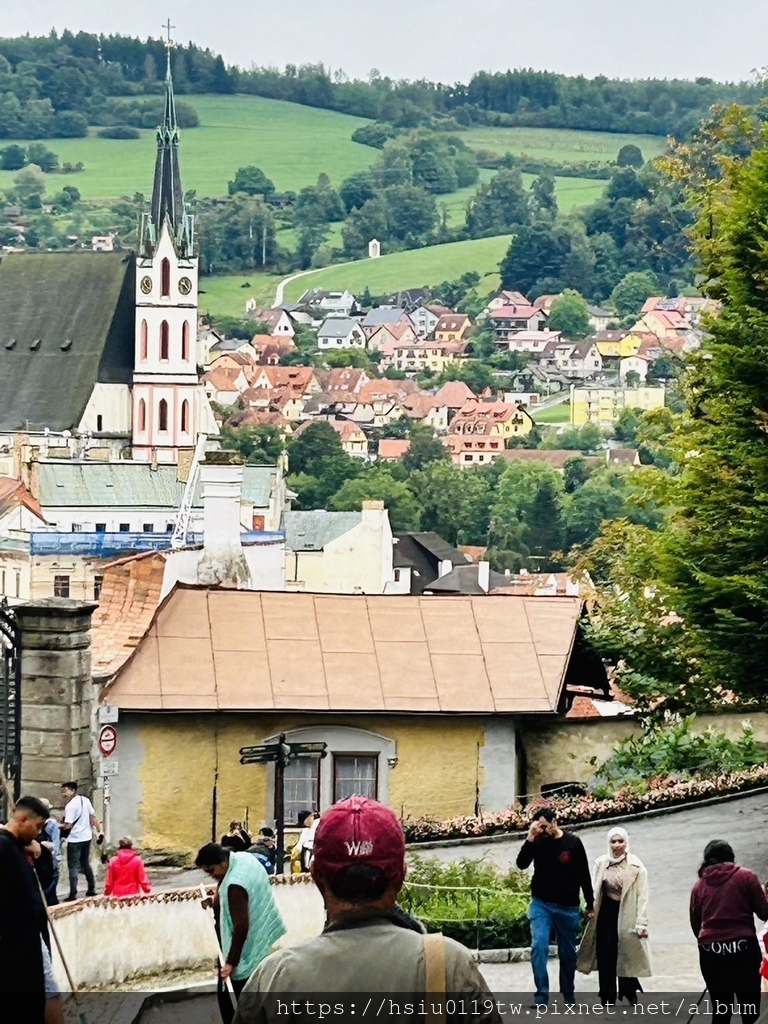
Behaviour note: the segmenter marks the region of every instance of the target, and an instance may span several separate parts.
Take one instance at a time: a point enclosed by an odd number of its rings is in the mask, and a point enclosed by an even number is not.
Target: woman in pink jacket
[[[142,892],[150,893],[151,889],[143,861],[133,848],[132,838],[125,836],[118,841],[118,851],[109,863],[104,895],[117,897],[138,895]]]

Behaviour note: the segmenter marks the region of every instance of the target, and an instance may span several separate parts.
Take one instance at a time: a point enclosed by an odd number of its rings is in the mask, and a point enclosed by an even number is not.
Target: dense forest
[[[367,80],[350,80],[341,72],[332,73],[321,64],[252,69],[227,68],[221,56],[190,43],[174,49],[174,80],[178,93],[249,93],[352,114],[400,128],[473,124],[540,126],[686,136],[713,104],[754,103],[765,93],[762,83],[717,83],[710,79],[621,81],[598,77],[591,79],[530,70],[475,74],[469,83],[449,85],[424,81],[395,81],[372,70]],[[0,138],[38,138],[84,134],[86,124],[115,124],[119,115],[109,98],[156,93],[160,89],[166,61],[163,40],[52,31],[48,36],[0,39]]]

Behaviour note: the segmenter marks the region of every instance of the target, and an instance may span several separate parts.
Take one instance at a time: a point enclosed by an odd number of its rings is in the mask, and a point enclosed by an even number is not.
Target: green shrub
[[[620,789],[628,793],[642,793],[659,778],[670,776],[683,781],[694,777],[713,778],[729,772],[739,771],[766,763],[766,747],[756,742],[751,723],[743,722],[741,736],[736,740],[732,740],[711,726],[702,733],[693,733],[692,728],[695,716],[668,715],[661,723],[647,727],[641,735],[621,741],[614,752],[596,771],[593,795],[604,792],[606,796],[613,796]]]
[[[422,858],[415,856],[413,860],[400,901],[401,906],[420,920],[429,932],[439,931],[471,948],[489,949],[528,946],[531,940],[527,911],[530,895],[529,877],[526,873],[511,869],[505,874],[483,860],[463,859],[455,863],[445,864],[433,858]]]
[[[127,125],[115,125],[100,129],[97,134],[100,138],[126,140],[132,140],[141,138],[139,129]]]

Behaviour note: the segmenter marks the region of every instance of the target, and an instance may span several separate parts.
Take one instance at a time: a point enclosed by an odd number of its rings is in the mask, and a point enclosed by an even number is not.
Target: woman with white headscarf
[[[638,857],[629,852],[627,831],[617,826],[608,832],[608,853],[598,858],[594,866],[594,888],[595,894],[594,917],[588,922],[579,950],[577,966],[580,972],[587,974],[598,970],[600,1001],[605,1004],[612,1004],[624,997],[631,1006],[637,1002],[637,993],[643,989],[638,979],[652,975],[648,947],[648,879],[646,869]]]

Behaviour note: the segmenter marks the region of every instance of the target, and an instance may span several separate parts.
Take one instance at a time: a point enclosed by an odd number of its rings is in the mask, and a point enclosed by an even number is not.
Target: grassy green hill
[[[327,268],[307,274],[288,285],[285,295],[287,301],[294,301],[308,288],[348,288],[354,292],[362,292],[367,286],[374,295],[397,289],[432,285],[457,278],[467,271],[476,271],[485,277],[480,287],[484,290],[491,290],[498,285],[497,268],[509,245],[510,235],[452,243],[385,255],[376,260],[360,260],[332,268]]]
[[[330,111],[254,96],[186,95],[200,116],[200,127],[182,131],[181,160],[185,187],[204,195],[222,194],[237,167],[256,163],[274,180],[279,190],[296,190],[315,181],[320,172],[325,171],[336,185],[351,172],[369,167],[378,155],[374,149],[352,142],[350,135],[365,120]],[[48,192],[54,192],[67,183],[76,185],[86,199],[111,198],[151,189],[155,143],[153,131],[143,131],[139,140],[105,140],[93,134],[83,139],[57,139],[47,142],[63,161],[85,163],[85,171],[74,176],[49,176]],[[612,160],[625,142],[637,143],[646,157],[656,156],[665,146],[663,138],[565,130],[477,127],[461,134],[471,148],[548,157],[561,160]],[[594,198],[604,185],[579,179],[557,179],[561,210]],[[437,199],[462,210],[472,190],[463,190]],[[0,170],[0,188],[9,188],[14,172]]]
[[[348,115],[254,96],[185,96],[198,112],[201,126],[182,131],[181,162],[185,189],[195,189],[199,195],[223,195],[238,166],[253,164],[260,166],[280,190],[296,190],[314,182],[320,172],[325,171],[336,185],[353,171],[367,168],[377,156],[375,150],[351,141],[351,133],[366,121]],[[93,134],[87,138],[51,140],[48,144],[63,161],[85,163],[85,170],[77,175],[50,175],[49,193],[59,189],[65,184],[75,184],[86,199],[109,198],[151,190],[155,144],[154,131],[142,131],[140,140],[105,140]],[[0,171],[0,188],[10,187],[14,172]]]
[[[635,144],[640,148],[645,159],[651,159],[661,154],[666,147],[666,139],[659,136],[624,134],[563,129],[531,128],[522,127],[502,128],[479,126],[462,133],[462,140],[474,150],[485,149],[502,155],[506,152],[517,154],[525,154],[533,158],[545,158],[562,162],[578,162],[597,161],[605,163],[615,160],[620,148],[626,144]]]
[[[377,260],[360,260],[334,267],[309,272],[288,285],[285,291],[285,301],[296,301],[306,289],[318,287],[329,288],[348,288],[355,292],[362,292],[367,286],[374,295],[398,289],[433,285],[456,278],[467,271],[473,270],[484,275],[479,288],[484,292],[497,288],[499,283],[497,268],[509,245],[510,235],[489,238],[452,243],[382,256]],[[279,277],[257,274],[205,277],[201,278],[200,309],[215,316],[243,316],[246,299],[253,296],[264,306],[272,303]]]

